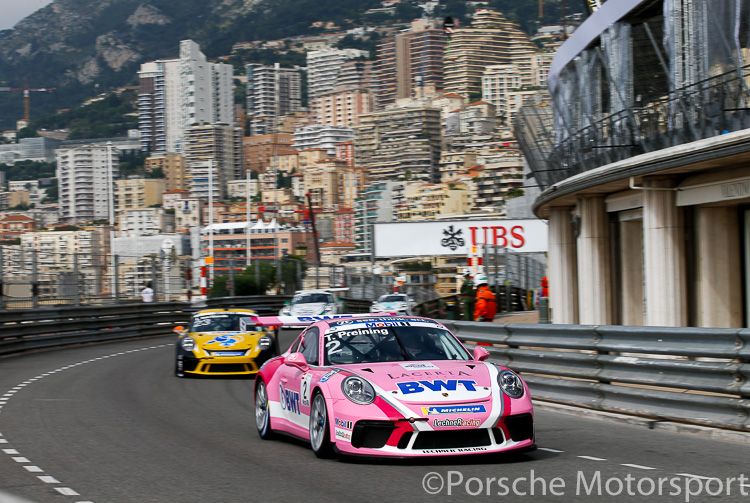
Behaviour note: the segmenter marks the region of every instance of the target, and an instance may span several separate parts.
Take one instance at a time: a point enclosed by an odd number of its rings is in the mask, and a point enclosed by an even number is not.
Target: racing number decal
[[[310,407],[310,384],[312,377],[312,373],[305,373],[302,378],[301,383],[301,402],[302,406],[306,407]]]
[[[338,339],[334,339],[327,341],[325,346],[328,354],[334,354],[341,351],[341,341]]]

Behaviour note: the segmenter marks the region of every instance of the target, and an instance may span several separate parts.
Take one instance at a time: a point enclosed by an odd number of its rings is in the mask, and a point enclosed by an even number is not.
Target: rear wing
[[[240,319],[240,330],[245,331],[245,326],[257,326],[266,327],[270,326],[279,327],[302,327],[307,326],[318,321],[343,319],[348,318],[394,316],[398,313],[364,313],[362,314],[341,314],[329,315],[307,316],[270,316],[244,317]]]

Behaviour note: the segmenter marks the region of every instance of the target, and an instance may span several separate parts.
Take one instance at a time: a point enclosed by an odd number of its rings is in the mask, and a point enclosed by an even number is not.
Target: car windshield
[[[314,293],[310,294],[298,294],[294,296],[292,300],[292,304],[317,303],[333,303],[332,296],[327,294],[321,293]]]
[[[211,313],[207,314],[199,314],[193,317],[190,324],[189,332],[208,332],[231,331],[242,331],[240,320],[243,318],[248,319],[248,313]],[[259,326],[252,326],[245,321],[244,326],[244,331],[263,331],[263,328]]]
[[[407,302],[407,297],[402,295],[384,295],[379,298],[379,302]]]
[[[434,326],[389,326],[371,327],[376,323],[367,323],[348,326],[339,326],[325,334],[325,356],[326,364],[347,364],[401,361],[451,360],[467,360],[472,358],[465,348],[447,330]]]

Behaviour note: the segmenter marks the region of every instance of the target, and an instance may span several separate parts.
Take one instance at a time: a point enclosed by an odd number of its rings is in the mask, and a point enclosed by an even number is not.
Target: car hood
[[[352,365],[347,365],[345,370],[350,370],[373,384],[379,393],[390,398],[395,398],[404,403],[421,404],[452,403],[483,401],[489,399],[492,395],[497,372],[493,365],[472,360],[454,361],[414,361],[392,362]]]
[[[318,315],[323,314],[325,307],[329,304],[323,303],[306,303],[302,304],[295,304],[291,305],[290,309],[291,315],[295,316],[304,315]]]
[[[236,350],[254,347],[258,339],[266,334],[258,332],[249,332],[245,333],[239,332],[195,332],[188,335],[202,348],[209,350]]]

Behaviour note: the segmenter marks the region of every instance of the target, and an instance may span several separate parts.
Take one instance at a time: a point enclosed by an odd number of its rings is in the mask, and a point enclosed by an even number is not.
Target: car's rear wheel
[[[330,439],[329,417],[328,416],[325,400],[321,392],[317,391],[312,400],[309,426],[310,440],[312,449],[316,456],[320,458],[328,458],[332,456],[333,452],[333,445]]]
[[[270,410],[267,389],[264,381],[260,380],[256,383],[255,400],[255,410],[256,424],[260,437],[265,440],[271,439],[274,437],[274,433],[270,426]]]

